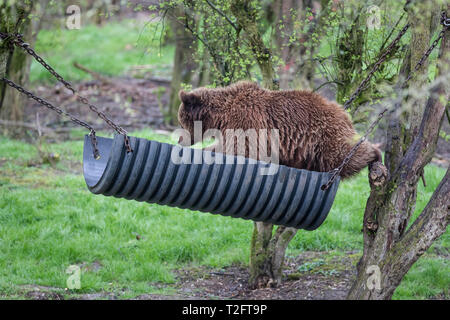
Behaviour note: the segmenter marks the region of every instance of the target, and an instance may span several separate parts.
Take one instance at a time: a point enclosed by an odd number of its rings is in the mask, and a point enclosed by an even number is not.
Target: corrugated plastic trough
[[[124,136],[116,135],[114,139],[98,137],[98,147],[101,157],[98,161],[94,159],[89,135],[85,137],[83,163],[85,181],[90,191],[96,194],[136,200],[234,217],[259,221],[301,229],[314,230],[322,224],[330,211],[339,183],[338,178],[329,189],[323,191],[320,187],[328,181],[330,174],[325,172],[317,172],[270,164],[246,158],[167,144],[129,136],[133,152],[127,153],[124,144]]]

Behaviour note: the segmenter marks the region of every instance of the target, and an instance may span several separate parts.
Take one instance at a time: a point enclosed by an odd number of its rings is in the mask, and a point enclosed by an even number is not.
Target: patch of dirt
[[[448,300],[450,296],[450,290],[448,290],[447,293],[443,292],[437,295],[430,298],[430,300]]]
[[[116,300],[119,298],[118,297],[115,293],[101,292],[100,292],[98,293],[83,294],[81,295],[76,297],[75,299],[78,300]]]
[[[23,294],[25,298],[33,300],[64,300],[64,296],[62,293],[62,289],[53,287],[42,286],[38,285],[23,285],[20,290]]]
[[[239,266],[233,266],[220,270],[208,268],[193,268],[176,271],[176,284],[168,287],[175,288],[177,293],[173,295],[159,295],[151,294],[139,296],[135,299],[227,299],[250,300],[344,300],[351,285],[352,278],[355,274],[354,260],[354,252],[348,252],[347,255],[331,256],[325,252],[305,252],[296,257],[287,259],[283,282],[280,286],[273,288],[267,288],[252,290],[248,287],[249,274],[247,267]]]
[[[120,77],[116,78],[103,78],[80,83],[74,86],[81,96],[85,97],[101,111],[105,113],[111,120],[127,130],[133,130],[143,128],[166,129],[160,107],[168,105],[170,83],[167,79],[157,78],[136,79],[132,77]],[[107,130],[111,131],[110,127],[85,105],[79,102],[73,94],[60,84],[50,86],[39,86],[32,91],[37,95],[94,127],[97,130]],[[25,110],[25,123],[36,124],[37,115],[45,136],[56,139],[59,137],[63,140],[69,137],[68,128],[77,127],[68,118],[60,116],[56,113],[42,106],[33,100],[28,100]],[[48,129],[54,129],[54,133],[50,134]]]
[[[283,282],[280,286],[273,288],[267,288],[252,290],[248,287],[249,274],[247,267],[234,265],[223,269],[217,269],[205,267],[193,267],[174,271],[176,275],[176,280],[174,284],[157,284],[151,283],[152,287],[163,290],[168,290],[174,294],[143,294],[132,298],[139,300],[201,300],[205,299],[256,300],[338,300],[345,299],[353,278],[356,273],[354,265],[359,257],[359,253],[351,252],[340,254],[325,252],[304,252],[297,256],[287,258]],[[125,291],[115,292],[100,292],[81,294],[60,288],[32,285],[25,285],[20,287],[20,292],[26,299],[41,300],[60,300],[65,299],[98,300],[110,300],[121,299],[121,295],[130,294]],[[80,265],[87,270],[95,271],[103,266],[99,263],[95,263]]]
[[[152,294],[144,294],[136,297],[132,300],[197,300],[200,298],[193,296],[186,296],[179,294],[170,295]]]
[[[25,296],[26,298],[34,300],[64,300],[64,297],[61,295],[53,292],[45,291],[30,291],[25,294]]]

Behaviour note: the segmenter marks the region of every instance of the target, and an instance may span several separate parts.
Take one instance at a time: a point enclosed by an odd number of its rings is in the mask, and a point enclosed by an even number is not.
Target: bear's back
[[[336,103],[328,100],[316,93],[306,90],[269,90],[259,87],[256,83],[248,82],[239,82],[225,89],[230,91],[233,97],[229,106],[236,114],[241,121],[247,125],[243,126],[250,128],[252,120],[255,122],[253,128],[257,129],[262,127],[269,128],[276,128],[289,127],[290,131],[295,128],[301,131],[300,133],[305,134],[308,130],[311,134],[322,132],[326,134],[334,132],[345,131],[345,135],[351,135],[354,131],[351,121],[344,109]]]

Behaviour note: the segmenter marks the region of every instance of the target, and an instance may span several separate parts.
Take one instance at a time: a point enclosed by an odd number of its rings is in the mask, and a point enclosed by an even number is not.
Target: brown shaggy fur
[[[202,121],[203,131],[213,128],[218,129],[225,135],[225,129],[278,129],[280,137],[280,164],[298,168],[324,172],[332,170],[340,164],[356,142],[358,137],[347,114],[342,107],[313,92],[296,90],[282,91],[272,91],[261,88],[256,83],[246,82],[239,82],[228,87],[214,89],[200,88],[188,93],[180,90],[180,98],[182,102],[179,111],[179,120],[182,127],[190,132],[193,138],[193,121]],[[343,178],[351,176],[375,161],[381,161],[381,153],[378,148],[368,142],[364,142],[344,169],[341,174]]]

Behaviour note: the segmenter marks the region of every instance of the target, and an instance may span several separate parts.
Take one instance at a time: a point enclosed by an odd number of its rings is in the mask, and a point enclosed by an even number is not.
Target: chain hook
[[[90,134],[89,132],[89,137],[90,137],[93,148],[93,155],[95,160],[99,160],[100,159],[100,155],[99,151],[97,147],[97,142],[96,133],[94,129],[91,129]]]
[[[450,18],[447,17],[447,15],[446,11],[442,11],[441,16],[441,24],[447,28],[450,27]]]

